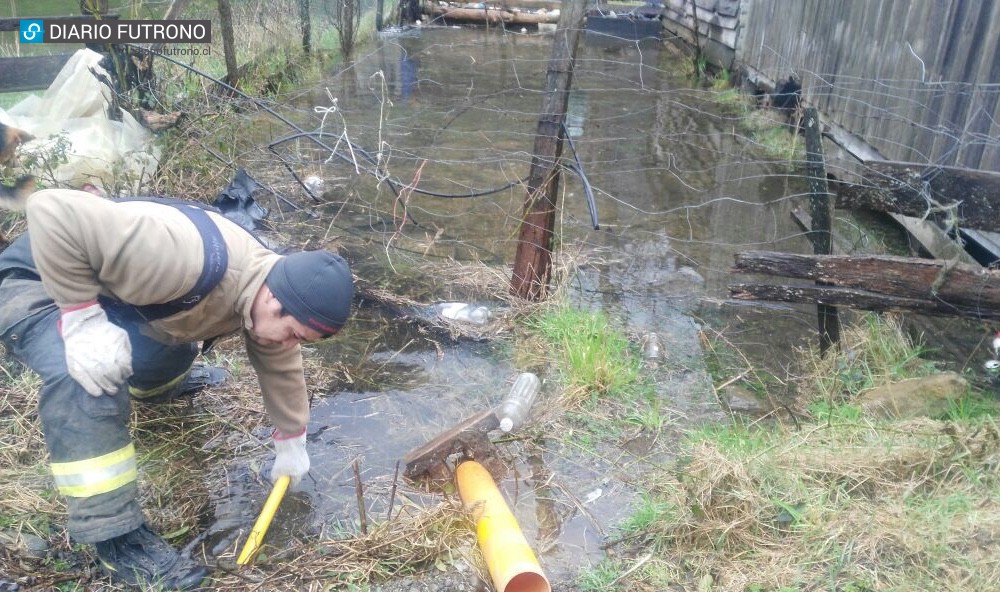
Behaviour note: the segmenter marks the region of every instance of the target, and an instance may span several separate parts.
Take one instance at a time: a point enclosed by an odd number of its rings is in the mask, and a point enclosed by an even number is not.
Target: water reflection
[[[744,150],[730,123],[676,71],[676,55],[653,43],[615,43],[587,37],[581,47],[567,122],[580,164],[594,188],[602,230],[593,230],[581,180],[567,175],[558,235],[563,246],[587,255],[588,263],[575,276],[570,296],[579,304],[604,311],[632,335],[655,331],[663,341],[662,362],[650,365],[667,427],[657,439],[637,431],[619,440],[582,445],[572,434],[537,434],[498,445],[510,472],[499,484],[552,581],[566,581],[604,556],[603,543],[638,500],[636,478],[672,458],[670,434],[679,433],[681,421],[717,420],[719,412],[700,358],[699,324],[693,317],[704,297],[724,289],[734,249],[797,237],[776,191],[761,181],[771,174],[765,163],[732,158]],[[357,268],[392,277],[411,258],[471,258],[500,264],[512,260],[525,188],[515,182],[527,176],[552,37],[467,29],[425,29],[416,34],[383,39],[376,48],[304,100],[319,105],[334,96],[346,127],[341,131],[379,155],[388,173],[403,181],[418,178],[421,189],[451,198],[414,193],[406,203],[407,224],[400,223],[398,198],[342,161],[323,162],[332,229],[362,242],[350,249]],[[365,344],[351,343],[351,334],[321,353],[326,357],[355,356],[365,377],[338,389],[314,408],[309,434],[313,478],[304,481],[299,512],[291,522],[308,523],[307,532],[329,533],[357,527],[358,513],[352,464],[358,459],[368,513],[382,517],[395,486],[416,500],[427,493],[397,480],[397,463],[406,453],[466,418],[499,403],[521,369],[512,367],[510,351],[497,351],[488,343],[449,343],[421,333],[418,326],[376,319],[363,310],[354,332]],[[419,300],[430,294],[436,278],[408,275],[392,288]],[[537,404],[545,408],[546,389]]]

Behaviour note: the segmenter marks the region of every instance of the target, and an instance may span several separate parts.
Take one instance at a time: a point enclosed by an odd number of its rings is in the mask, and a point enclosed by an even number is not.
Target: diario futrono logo
[[[21,43],[43,43],[45,35],[43,21],[39,19],[25,19],[20,21],[19,28],[19,38]]]

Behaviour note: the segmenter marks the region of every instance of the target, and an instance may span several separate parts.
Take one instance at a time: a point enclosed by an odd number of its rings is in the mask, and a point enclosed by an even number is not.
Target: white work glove
[[[132,354],[130,341],[126,331],[109,321],[103,308],[96,302],[83,308],[64,310],[61,316],[61,333],[65,346],[66,361],[69,374],[93,397],[116,393],[120,387],[132,374]]]
[[[288,436],[277,430],[273,432],[272,437],[276,454],[275,460],[271,472],[271,481],[273,482],[283,475],[291,476],[291,485],[294,487],[310,469],[310,460],[306,448],[306,431],[304,427],[298,435]]]

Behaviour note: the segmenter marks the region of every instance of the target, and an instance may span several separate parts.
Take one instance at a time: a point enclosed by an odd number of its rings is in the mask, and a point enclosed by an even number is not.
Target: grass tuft
[[[530,323],[531,328],[543,336],[561,372],[568,393],[574,398],[593,401],[605,396],[623,393],[638,380],[640,369],[639,360],[624,333],[612,327],[604,314],[568,308],[563,308],[545,313]]]
[[[936,365],[921,357],[925,352],[921,345],[913,343],[903,328],[899,317],[867,313],[843,332],[840,349],[823,356],[813,350],[802,352],[803,376],[798,380],[799,406],[807,407],[821,402],[826,409],[854,401],[864,391],[908,378],[929,376],[938,372]]]

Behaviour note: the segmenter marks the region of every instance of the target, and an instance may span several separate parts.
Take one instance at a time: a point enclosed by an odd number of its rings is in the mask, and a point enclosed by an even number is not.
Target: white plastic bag
[[[37,138],[24,146],[28,151],[44,151],[54,146],[60,134],[64,134],[70,145],[67,151],[68,162],[53,170],[55,179],[60,185],[78,188],[88,183],[103,189],[114,179],[118,187],[124,186],[136,194],[156,171],[160,154],[153,142],[152,134],[127,112],[122,111],[122,121],[112,121],[106,115],[112,97],[111,90],[93,75],[91,68],[108,75],[99,65],[103,55],[88,49],[80,49],[72,56],[42,96],[30,96],[4,112],[0,109],[0,122],[20,128]],[[47,178],[36,166],[35,174]]]

